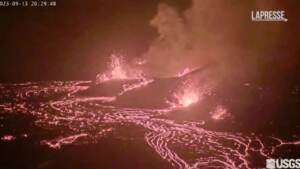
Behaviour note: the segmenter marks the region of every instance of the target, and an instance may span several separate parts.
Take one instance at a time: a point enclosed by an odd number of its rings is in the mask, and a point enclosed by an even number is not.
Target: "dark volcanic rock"
[[[129,85],[137,83],[138,83],[142,80],[134,79],[127,80],[123,80],[119,79],[121,80],[113,80],[90,86],[87,90],[81,91],[77,93],[77,95],[82,96],[116,96],[122,92],[123,90],[123,86],[125,85]]]
[[[171,90],[175,88],[178,84],[179,83],[178,78],[167,78],[165,79],[157,79],[155,80],[151,83],[144,87],[136,89],[131,92],[128,92],[123,95],[118,97],[115,103],[116,105],[121,106],[131,107],[150,108],[164,108],[167,106],[166,101],[167,97],[171,94]]]
[[[141,79],[129,80],[113,80],[105,82],[92,86],[86,90],[76,93],[81,96],[117,96],[116,100],[113,104],[118,106],[127,107],[152,108],[163,108],[167,107],[166,99],[170,97],[175,89],[181,85],[181,83],[190,78],[199,77],[203,71],[207,67],[203,67],[195,70],[185,75],[180,77],[160,78],[154,78],[153,81],[145,86],[140,87],[124,93],[121,96],[120,94],[124,89],[124,85],[131,85],[139,83],[143,81]]]

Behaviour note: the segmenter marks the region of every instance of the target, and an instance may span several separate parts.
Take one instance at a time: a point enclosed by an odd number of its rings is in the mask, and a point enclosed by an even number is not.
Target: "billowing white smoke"
[[[187,55],[186,47],[189,41],[185,26],[184,21],[179,15],[176,9],[169,6],[165,4],[160,4],[158,8],[158,13],[156,17],[150,22],[152,26],[156,28],[159,34],[157,38],[150,47],[148,52],[145,55],[151,70],[157,70],[151,72],[159,76],[170,75],[175,75],[169,70],[179,70],[185,66],[177,64],[184,58],[183,56]]]
[[[174,7],[164,3],[159,4],[157,14],[150,22],[151,26],[157,30],[158,36],[153,42],[143,57],[148,61],[146,65],[149,71],[156,76],[171,76],[188,68],[192,69],[196,67],[200,67],[209,64],[215,64],[216,66],[208,71],[211,77],[218,77],[214,80],[221,80],[225,77],[242,76],[247,76],[252,75],[258,72],[255,66],[259,66],[257,63],[263,53],[262,47],[270,49],[274,44],[278,38],[276,34],[272,34],[279,26],[274,26],[271,28],[263,23],[260,27],[262,29],[254,29],[248,28],[254,24],[250,21],[251,8],[260,7],[261,5],[255,3],[234,1],[198,0],[192,0],[192,4],[188,9],[181,11]],[[267,39],[260,41],[262,32],[274,35],[271,39]]]

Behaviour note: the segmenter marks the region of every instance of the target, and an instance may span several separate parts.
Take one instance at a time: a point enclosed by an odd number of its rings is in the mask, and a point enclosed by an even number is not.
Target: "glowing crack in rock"
[[[22,134],[23,139],[24,138],[28,138],[29,136],[29,135],[25,133],[26,134]]]
[[[211,118],[215,120],[222,120],[229,116],[229,112],[228,114],[227,109],[226,109],[222,106],[220,105],[215,108],[217,109],[209,114],[211,114]]]
[[[186,68],[181,72],[180,72],[175,76],[180,77],[181,77],[191,72],[190,68]]]
[[[130,84],[125,84],[121,87],[123,87],[123,91],[118,95],[121,95],[129,91],[143,87],[147,86],[148,84],[153,82],[155,80],[151,79],[139,79],[141,80],[136,83]]]
[[[16,139],[16,137],[12,135],[6,135],[2,137],[1,138],[2,141],[7,142],[12,141]]]
[[[4,87],[0,91],[0,112],[9,116],[12,113],[26,115],[34,117],[34,125],[44,130],[46,135],[42,136],[38,141],[44,146],[60,151],[66,145],[70,145],[93,144],[105,137],[110,133],[115,137],[126,137],[119,134],[123,129],[130,126],[146,129],[141,133],[134,136],[144,139],[149,146],[163,159],[169,162],[176,169],[222,168],[231,169],[242,168],[248,169],[253,168],[253,158],[265,160],[265,159],[275,157],[273,153],[279,148],[285,145],[294,146],[299,146],[300,140],[286,142],[278,138],[253,134],[245,134],[233,132],[225,132],[211,131],[204,128],[204,126],[192,121],[175,121],[167,118],[167,115],[173,111],[172,105],[166,109],[149,109],[117,107],[108,104],[102,99],[87,98],[68,94],[82,89],[78,82],[54,82],[46,84],[42,83],[13,84],[1,85]],[[195,101],[201,101],[201,89],[200,95],[191,97],[193,101],[184,102],[179,101],[174,104],[178,106],[190,105]],[[46,134],[53,130],[60,131],[56,134]],[[32,103],[31,98],[43,98]],[[15,137],[7,136],[1,139],[8,140]],[[186,88],[193,93],[195,89]],[[255,168],[262,168],[265,166],[255,166]],[[31,137],[34,133],[27,132]],[[186,94],[184,92],[176,94]]]
[[[83,134],[79,134],[71,136],[60,138],[59,138],[52,140],[49,141],[45,140],[41,141],[41,144],[45,144],[52,148],[59,149],[62,145],[66,144],[70,144],[74,142],[78,139],[78,138],[83,137],[88,135],[84,133]]]

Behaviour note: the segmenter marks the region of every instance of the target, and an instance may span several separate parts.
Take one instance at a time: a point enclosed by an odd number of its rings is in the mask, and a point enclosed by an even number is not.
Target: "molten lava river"
[[[285,145],[297,146],[300,142],[287,142],[277,138],[260,136],[253,134],[247,134],[231,132],[210,131],[204,127],[202,122],[188,121],[189,120],[182,121],[169,119],[167,115],[181,108],[184,108],[202,99],[194,95],[186,96],[184,91],[180,93],[175,93],[173,97],[178,98],[181,93],[183,100],[176,103],[168,103],[169,107],[163,109],[135,108],[128,108],[111,104],[116,98],[107,96],[89,97],[76,95],[77,92],[84,91],[90,86],[91,82],[87,81],[78,81],[66,82],[54,81],[52,82],[31,82],[19,84],[0,84],[0,100],[1,140],[2,144],[8,144],[28,139],[34,140],[34,144],[43,147],[52,151],[63,151],[64,148],[70,146],[82,146],[90,144],[96,144],[107,137],[112,137],[127,140],[142,139],[147,146],[163,161],[167,162],[170,168],[186,169],[207,168],[226,168],[230,169],[241,168],[264,168],[265,159],[273,157],[274,152],[281,147]],[[212,118],[217,120],[221,118],[227,113],[222,106],[217,106],[215,114],[212,114]],[[22,120],[17,120],[19,116],[33,122],[27,127],[23,127]],[[119,93],[129,92],[138,86],[137,84],[130,89],[126,88]],[[148,82],[143,81],[140,86],[145,86]],[[137,128],[142,130],[138,132],[132,131]],[[132,132],[136,134],[124,134],[123,132],[128,133]],[[139,154],[140,158],[143,158],[143,154]],[[36,134],[38,128],[40,134]]]

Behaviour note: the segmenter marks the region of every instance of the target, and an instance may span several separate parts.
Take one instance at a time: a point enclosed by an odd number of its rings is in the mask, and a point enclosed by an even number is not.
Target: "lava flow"
[[[175,111],[179,111],[193,105],[199,104],[206,96],[210,94],[210,90],[195,81],[188,79],[181,81],[176,88],[169,91],[170,96],[166,99],[169,106],[164,109],[152,108],[125,107],[117,106],[112,103],[117,102],[117,98],[128,92],[135,93],[135,89],[146,88],[155,83],[160,84],[159,79],[146,79],[139,73],[131,70],[124,65],[122,59],[112,55],[111,70],[99,75],[97,78],[98,83],[96,87],[100,87],[104,82],[107,83],[111,80],[117,79],[130,80],[122,82],[121,91],[114,96],[108,97],[104,96],[92,97],[76,95],[79,91],[86,91],[90,86],[91,82],[48,82],[17,84],[1,84],[0,97],[0,113],[2,120],[12,115],[17,116],[27,116],[32,117],[34,125],[44,130],[42,135],[36,137],[34,132],[25,130],[19,131],[19,135],[14,135],[19,128],[11,128],[11,133],[7,133],[0,137],[3,142],[11,142],[20,139],[37,138],[41,146],[47,146],[58,151],[66,145],[70,144],[79,146],[83,144],[94,144],[108,135],[118,138],[127,139],[143,139],[163,159],[169,162],[174,168],[183,169],[223,168],[230,169],[243,168],[247,169],[254,168],[262,168],[260,164],[252,159],[260,159],[264,162],[265,159],[274,157],[276,150],[284,145],[295,146],[299,145],[299,141],[286,141],[273,137],[264,136],[253,134],[241,134],[243,133],[212,131],[205,128],[204,123],[188,120],[176,121],[169,118],[169,115]],[[228,113],[224,106],[217,106],[211,114],[211,118],[217,120],[225,119]],[[134,126],[138,128],[143,128],[142,133],[134,135],[135,137],[123,135],[121,131],[128,130],[130,134],[129,126]],[[183,75],[179,75],[177,79],[171,78],[170,83],[175,81],[189,73],[188,70]],[[137,80],[133,84],[131,79]],[[59,131],[54,134],[51,131]],[[150,94],[153,92],[144,92]],[[132,74],[129,72],[136,72]],[[158,93],[162,91],[155,91]]]

